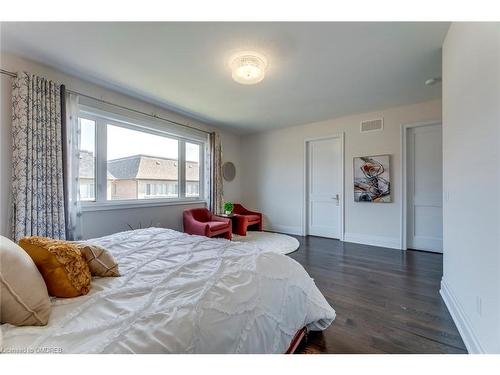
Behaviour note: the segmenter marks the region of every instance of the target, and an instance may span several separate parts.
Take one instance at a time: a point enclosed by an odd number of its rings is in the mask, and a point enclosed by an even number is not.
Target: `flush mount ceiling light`
[[[241,84],[250,85],[259,83],[264,79],[267,66],[267,59],[262,55],[258,53],[250,51],[242,51],[232,56],[229,62],[229,65],[232,71],[232,78],[237,82]]]

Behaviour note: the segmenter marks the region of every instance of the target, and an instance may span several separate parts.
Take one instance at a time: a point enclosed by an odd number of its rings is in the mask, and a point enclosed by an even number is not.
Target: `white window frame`
[[[126,120],[116,119],[120,115],[107,114],[97,109],[85,106],[80,106],[79,117],[95,121],[95,201],[79,201],[83,211],[90,211],[144,207],[185,204],[206,203],[204,191],[205,183],[205,158],[208,142],[195,137],[191,138],[186,135],[175,135],[175,129],[162,129],[158,126],[154,126],[132,118]],[[159,198],[130,199],[120,200],[107,200],[107,124],[111,125],[178,140],[178,161],[179,165],[178,186],[178,197],[172,198],[163,197]],[[186,175],[185,142],[199,145],[199,177],[200,193],[198,197],[186,197]]]

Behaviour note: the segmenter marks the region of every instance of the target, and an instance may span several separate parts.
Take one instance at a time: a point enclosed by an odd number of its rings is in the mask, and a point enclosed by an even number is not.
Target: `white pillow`
[[[0,236],[0,323],[8,323],[18,326],[38,326],[47,324],[51,309],[50,301],[46,285],[41,275],[31,257],[19,246],[7,238]]]

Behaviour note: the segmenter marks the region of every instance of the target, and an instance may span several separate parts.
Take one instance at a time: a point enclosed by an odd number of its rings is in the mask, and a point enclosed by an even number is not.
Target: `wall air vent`
[[[380,119],[374,119],[370,120],[362,121],[360,125],[360,131],[361,133],[378,131],[382,131],[383,129],[383,118],[378,118]]]

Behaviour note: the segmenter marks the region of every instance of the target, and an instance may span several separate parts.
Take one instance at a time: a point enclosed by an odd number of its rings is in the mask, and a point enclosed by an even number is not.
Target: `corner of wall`
[[[470,354],[482,354],[486,353],[475,334],[471,324],[466,314],[459,301],[456,297],[449,284],[448,286],[443,276],[441,284],[440,294],[447,307],[467,349]]]

